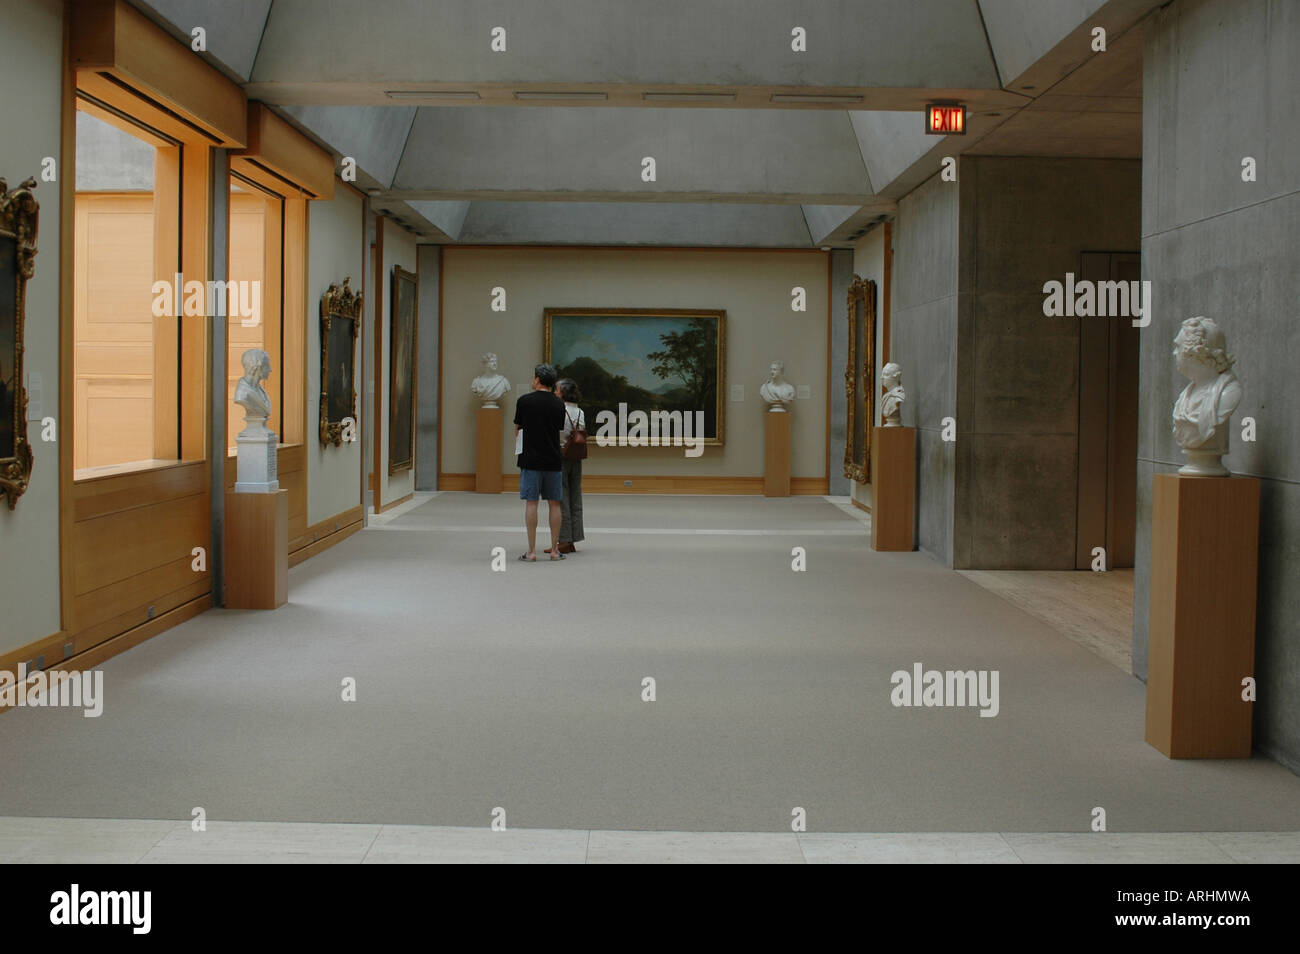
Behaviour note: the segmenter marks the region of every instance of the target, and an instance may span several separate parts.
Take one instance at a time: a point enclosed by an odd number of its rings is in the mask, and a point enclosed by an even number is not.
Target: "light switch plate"
[[[730,386],[730,400],[733,402],[742,402],[745,400],[744,391],[744,385],[738,384],[734,384]]]
[[[811,389],[810,385],[802,384],[797,386],[797,399],[811,399]]]

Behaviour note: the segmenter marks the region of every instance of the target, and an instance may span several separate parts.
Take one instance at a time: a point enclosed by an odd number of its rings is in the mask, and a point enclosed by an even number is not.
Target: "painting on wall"
[[[417,275],[394,265],[392,284],[390,323],[389,458],[388,471],[390,475],[409,470],[413,465],[416,387],[414,358],[416,351],[416,316]]]
[[[30,178],[11,193],[5,181],[0,178],[0,490],[12,511],[28,486],[33,466],[33,456],[27,433],[27,396],[24,385],[24,338],[26,282],[34,273],[39,206],[31,190],[36,188],[36,181]]]
[[[319,436],[322,444],[337,446],[357,439],[356,419],[355,362],[356,343],[360,330],[362,295],[354,293],[350,287],[350,277],[345,277],[342,286],[332,283],[322,297],[320,309],[321,333],[321,384]]]
[[[660,309],[656,310],[575,308],[547,308],[544,314],[544,360],[555,365],[561,377],[573,378],[583,394],[583,406],[593,433],[599,412],[608,411],[623,422],[636,412],[691,415],[691,421],[702,421],[705,445],[723,445],[724,432],[725,310]],[[656,436],[645,443],[664,447],[672,441]]]
[[[863,483],[870,482],[871,442],[876,400],[875,374],[876,282],[854,276],[847,295],[848,341],[845,388],[847,412],[844,476]]]

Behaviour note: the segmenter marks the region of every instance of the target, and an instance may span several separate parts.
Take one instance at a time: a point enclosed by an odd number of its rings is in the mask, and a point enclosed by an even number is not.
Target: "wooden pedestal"
[[[287,602],[288,548],[288,491],[283,489],[273,494],[227,493],[225,499],[225,605],[230,608],[253,609],[274,609]]]
[[[871,446],[872,526],[872,549],[879,551],[911,551],[915,549],[916,429],[911,427],[874,427]]]
[[[765,412],[765,458],[764,495],[768,497],[784,497],[790,495],[791,471],[791,412]]]
[[[477,412],[477,454],[475,490],[479,493],[501,493],[503,489],[502,472],[502,436],[503,408],[479,408]]]
[[[1160,474],[1154,476],[1152,515],[1148,675],[1145,740],[1170,758],[1245,758],[1251,756],[1252,704],[1242,699],[1244,677],[1254,677],[1260,484],[1254,477],[1211,478]]]

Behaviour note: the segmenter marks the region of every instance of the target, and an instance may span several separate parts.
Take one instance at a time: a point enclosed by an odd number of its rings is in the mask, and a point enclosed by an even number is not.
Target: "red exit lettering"
[[[937,105],[928,105],[927,110],[927,125],[926,132],[930,134],[965,134],[965,106]]]

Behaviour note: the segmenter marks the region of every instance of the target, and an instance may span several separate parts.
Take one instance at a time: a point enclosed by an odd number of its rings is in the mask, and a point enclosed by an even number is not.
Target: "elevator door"
[[[1104,569],[1134,566],[1136,511],[1137,417],[1140,329],[1133,327],[1131,317],[1079,318],[1080,328],[1078,501],[1077,508],[1076,568],[1093,569],[1097,561],[1096,547],[1104,548]],[[1080,276],[1081,280],[1136,282],[1140,280],[1140,259],[1137,253],[1083,253]],[[1141,303],[1145,309],[1150,306],[1143,296]]]

